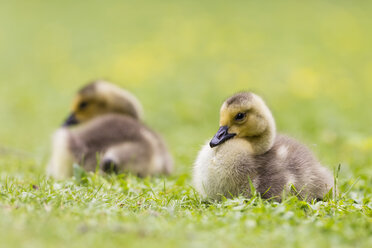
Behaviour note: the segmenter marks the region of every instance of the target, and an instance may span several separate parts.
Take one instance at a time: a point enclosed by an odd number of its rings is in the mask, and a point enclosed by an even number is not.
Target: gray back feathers
[[[333,183],[331,175],[320,164],[308,148],[295,140],[291,138],[282,135],[278,135],[272,148],[264,154],[255,156],[254,161],[258,178],[257,191],[262,194],[267,193],[262,197],[267,198],[280,196],[283,190],[293,185],[301,197],[305,199],[307,197],[311,199],[315,198],[322,199],[325,194],[333,187]]]
[[[127,116],[118,114],[106,114],[87,123],[70,130],[70,149],[73,153],[76,160],[88,171],[94,171],[106,158],[109,159],[117,164],[119,172],[130,171],[137,173],[138,175],[145,176],[151,173],[151,166],[159,166],[152,164],[154,156],[158,156],[162,159],[161,166],[165,168],[152,168],[159,173],[168,173],[171,171],[172,163],[171,159],[167,160],[170,156],[164,143],[160,137],[151,130],[137,120]],[[157,147],[154,147],[154,142]]]

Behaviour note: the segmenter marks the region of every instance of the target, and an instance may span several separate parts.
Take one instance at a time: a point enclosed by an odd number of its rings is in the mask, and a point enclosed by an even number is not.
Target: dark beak
[[[228,133],[228,127],[226,126],[221,126],[216,134],[213,138],[210,143],[210,147],[212,148],[219,145],[223,143],[227,140],[235,136],[237,134],[233,133]]]
[[[65,121],[63,125],[65,127],[66,127],[78,124],[79,123],[74,114],[72,113]]]

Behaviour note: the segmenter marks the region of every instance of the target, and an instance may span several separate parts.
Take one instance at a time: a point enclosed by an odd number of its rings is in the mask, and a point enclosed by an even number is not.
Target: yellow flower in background
[[[131,84],[135,85],[140,83],[146,80],[150,75],[154,69],[153,66],[157,65],[156,64],[155,58],[148,54],[134,53],[127,55],[123,55],[117,58],[114,62],[112,76],[126,82],[127,84]]]
[[[364,73],[363,72],[365,79],[366,82],[371,82],[364,85],[367,85],[368,89],[371,90],[372,90],[372,62],[369,63],[365,66]]]
[[[221,91],[228,91],[233,93],[237,91],[246,90],[252,90],[252,85],[255,85],[256,82],[252,79],[250,74],[246,71],[244,67],[237,63],[225,63],[222,70],[216,71],[214,79]]]
[[[361,149],[365,151],[372,151],[372,137],[369,137],[367,138],[363,140],[362,139],[361,145]]]
[[[359,135],[358,136],[351,138],[350,138],[348,143],[349,145],[358,149],[364,152],[372,151],[372,137],[367,137],[365,138]]]
[[[111,73],[112,77],[119,80],[131,85],[136,85],[140,84],[153,77],[162,73],[168,66],[169,63],[163,59],[165,57],[159,56],[153,52],[157,50],[145,45],[141,45],[143,46],[138,46],[130,51],[129,53],[122,54],[114,59],[113,65]]]
[[[368,40],[363,37],[365,34],[361,28],[360,19],[354,15],[353,15],[346,9],[341,8],[333,12],[329,13],[329,21],[322,23],[321,34],[322,41],[330,51],[334,51],[338,54],[356,54],[363,46],[367,45],[366,41]]]
[[[316,72],[310,68],[302,68],[301,69],[294,71],[291,76],[290,74],[289,82],[289,86],[288,84],[289,89],[292,93],[293,94],[299,97],[308,99],[315,98],[315,97],[318,93],[320,89],[320,85],[319,78]]]

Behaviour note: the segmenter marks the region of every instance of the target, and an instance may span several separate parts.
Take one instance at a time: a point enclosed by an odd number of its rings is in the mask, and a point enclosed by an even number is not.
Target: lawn
[[[368,1],[242,1],[89,1],[1,1],[0,10],[0,247],[281,247],[372,247],[372,115],[371,111],[372,89],[372,2]],[[261,95],[272,109],[279,131],[297,138],[310,147],[325,166],[334,172],[341,165],[337,180],[340,194],[330,201],[307,203],[290,196],[281,203],[264,201],[257,195],[248,200],[240,197],[219,202],[204,202],[191,186],[191,174],[193,162],[200,147],[217,131],[220,105],[229,95],[242,90],[251,90]],[[101,78],[109,80],[133,92],[143,102],[146,123],[164,136],[175,160],[175,170],[173,176],[141,179],[131,175],[107,176],[84,173],[76,168],[76,177],[65,181],[55,181],[44,176],[50,150],[50,136],[67,115],[74,92],[90,80]]]

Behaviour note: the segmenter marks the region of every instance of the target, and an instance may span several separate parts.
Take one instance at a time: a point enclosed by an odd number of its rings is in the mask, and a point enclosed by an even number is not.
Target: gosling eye
[[[79,104],[78,108],[81,110],[85,109],[88,105],[88,102],[87,101],[83,101]]]
[[[239,113],[235,116],[235,120],[237,121],[241,121],[246,117],[246,113]]]

